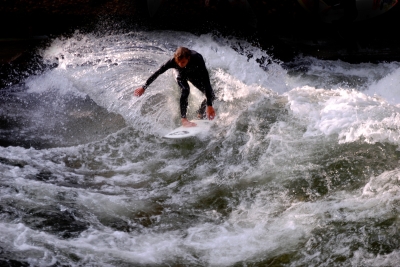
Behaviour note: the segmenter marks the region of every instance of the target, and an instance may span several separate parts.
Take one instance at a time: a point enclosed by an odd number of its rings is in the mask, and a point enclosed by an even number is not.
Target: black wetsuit
[[[211,86],[208,72],[206,68],[205,63],[202,56],[195,51],[191,50],[190,60],[184,68],[179,67],[174,58],[171,59],[161,66],[155,73],[150,76],[143,87],[145,89],[161,74],[167,70],[173,68],[178,71],[177,82],[181,89],[180,105],[181,117],[186,118],[187,109],[188,103],[188,97],[190,92],[190,88],[188,82],[189,81],[198,89],[205,94],[206,98],[202,103],[199,110],[197,112],[202,115],[205,113],[206,106],[212,106],[213,101],[215,97],[213,90]]]

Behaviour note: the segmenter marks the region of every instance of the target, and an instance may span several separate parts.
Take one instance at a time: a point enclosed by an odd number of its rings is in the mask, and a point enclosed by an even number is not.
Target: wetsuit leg
[[[186,79],[183,78],[178,76],[177,78],[177,82],[181,89],[180,105],[181,117],[182,118],[186,118],[187,109],[188,105],[188,99],[190,91],[190,87]]]
[[[190,79],[189,81],[204,94],[205,94],[207,98],[203,100],[198,110],[197,111],[198,117],[200,117],[205,118],[206,108],[208,104],[213,102],[215,98],[215,95],[212,88],[210,83],[208,77],[204,77],[203,79]],[[210,98],[212,99],[207,99]]]

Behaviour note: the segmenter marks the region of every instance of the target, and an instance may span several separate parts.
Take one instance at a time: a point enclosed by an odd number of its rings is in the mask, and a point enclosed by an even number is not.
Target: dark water
[[[242,41],[207,35],[197,36],[182,32],[133,32],[104,36],[77,33],[70,38],[56,38],[41,54],[46,64],[58,63],[58,67],[29,77],[23,83],[1,90],[0,121],[1,128],[0,167],[0,263],[6,266],[397,266],[400,259],[399,240],[400,189],[399,185],[400,81],[400,63],[350,64],[339,61],[323,61],[312,58],[299,58],[287,65],[276,63],[260,65],[259,61],[271,62],[267,53]],[[165,140],[161,137],[179,124],[179,90],[172,73],[167,72],[156,80],[141,98],[133,98],[133,90],[142,84],[155,69],[169,58],[178,45],[187,46],[203,54],[218,99],[215,104],[218,116],[208,136],[176,141]],[[204,97],[193,87],[188,114],[194,117],[195,110]],[[253,57],[238,52],[238,45]]]

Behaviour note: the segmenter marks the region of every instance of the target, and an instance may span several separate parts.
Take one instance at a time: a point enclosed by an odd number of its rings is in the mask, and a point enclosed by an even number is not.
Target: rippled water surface
[[[26,79],[23,83],[0,90],[0,131],[0,263],[27,266],[396,266],[400,260],[400,170],[399,166],[400,122],[400,63],[359,64],[303,58],[284,64],[274,60],[266,52],[243,41],[209,34],[198,36],[183,32],[135,32],[103,35],[76,33],[69,37],[57,37],[40,53],[46,64],[58,63],[57,67]],[[168,71],[157,79],[139,99],[132,94],[157,68],[171,57],[177,46],[186,46],[203,54],[217,98],[214,104],[218,116],[209,134],[183,140],[171,141],[161,137],[179,125],[179,90],[172,71]],[[193,87],[189,102],[189,118],[195,118],[195,112],[204,97]]]

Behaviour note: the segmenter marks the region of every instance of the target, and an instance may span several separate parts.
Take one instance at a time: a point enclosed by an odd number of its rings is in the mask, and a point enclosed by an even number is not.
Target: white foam
[[[304,121],[307,125],[307,130],[304,134],[305,137],[309,136],[328,135],[337,135],[342,142],[352,142],[361,138],[366,138],[366,141],[374,143],[375,142],[386,141],[398,144],[398,138],[394,133],[398,127],[398,115],[400,111],[398,107],[389,105],[384,99],[375,97],[368,96],[362,92],[339,89],[340,90],[331,90],[317,89],[310,87],[295,88],[287,94],[293,114]]]
[[[71,94],[81,97],[85,97],[87,95],[79,89],[79,85],[74,82],[74,80],[69,78],[63,70],[59,69],[48,71],[43,74],[39,76],[31,77],[26,81],[26,85],[28,88],[27,92],[30,93],[40,93],[38,94],[49,92],[56,92],[62,95]]]
[[[389,103],[395,105],[400,105],[400,67],[394,71],[389,73],[383,78],[371,84],[368,89],[365,93],[372,96],[375,95],[385,99]]]

